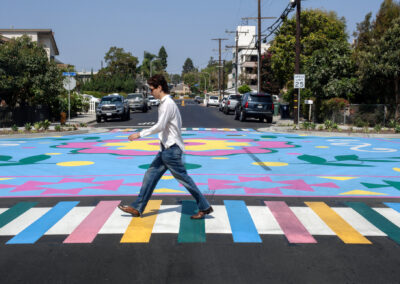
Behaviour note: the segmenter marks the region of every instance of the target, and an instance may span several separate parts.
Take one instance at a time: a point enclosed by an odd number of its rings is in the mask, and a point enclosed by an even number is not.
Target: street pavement
[[[0,180],[0,272],[6,283],[76,283],[89,282],[114,283],[118,281],[164,283],[219,283],[223,281],[234,283],[252,282],[257,283],[398,283],[400,279],[399,265],[400,225],[399,138],[323,137],[292,133],[261,132],[251,128],[184,127],[183,134],[186,150],[184,161],[190,175],[214,207],[214,213],[204,220],[194,221],[189,217],[196,212],[196,206],[188,192],[167,172],[156,187],[151,202],[142,218],[133,218],[117,209],[118,204],[130,203],[139,192],[143,176],[159,147],[156,135],[130,142],[126,137],[141,129],[119,127],[106,132],[32,138],[14,138],[0,139],[0,166],[2,170]]]

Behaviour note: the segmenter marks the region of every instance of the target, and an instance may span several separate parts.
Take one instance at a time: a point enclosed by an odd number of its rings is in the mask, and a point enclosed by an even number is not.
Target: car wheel
[[[245,115],[243,111],[243,109],[240,113],[239,121],[240,120],[242,122],[244,122],[246,120]]]
[[[127,119],[129,122],[130,118],[130,109],[127,114]]]
[[[145,113],[148,111],[147,107],[144,107],[143,110],[144,114]]]
[[[273,122],[273,118],[271,117],[267,117],[267,123],[272,123]]]
[[[224,114],[228,115],[229,113],[229,109],[227,108],[224,109]]]
[[[97,123],[101,123],[101,117],[100,116],[96,116],[96,119]]]
[[[234,119],[237,120],[239,119],[239,115],[237,110],[235,108]]]
[[[206,108],[207,107],[210,105],[206,104]]]

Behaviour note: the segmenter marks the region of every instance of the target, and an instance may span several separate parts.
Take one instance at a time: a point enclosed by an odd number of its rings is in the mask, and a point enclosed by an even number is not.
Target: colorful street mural
[[[208,195],[245,196],[350,197],[373,197],[400,198],[400,139],[315,137],[290,134],[263,133],[250,129],[197,129],[184,129],[183,134],[186,150],[184,158],[185,166],[201,191]],[[159,143],[156,135],[130,142],[127,138],[135,129],[117,129],[106,133],[23,139],[0,139],[0,198],[13,197],[91,196],[128,195],[136,195],[139,191],[144,173],[159,149]],[[170,195],[189,194],[168,171],[154,190],[156,195]]]

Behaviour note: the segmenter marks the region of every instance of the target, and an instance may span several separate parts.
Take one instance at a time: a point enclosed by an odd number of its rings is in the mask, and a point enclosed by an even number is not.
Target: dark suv
[[[106,121],[110,118],[114,118],[116,117],[122,120],[130,120],[130,109],[127,100],[122,96],[118,94],[112,94],[103,97],[97,107],[96,112],[96,121],[100,124],[102,117]]]
[[[268,123],[272,123],[273,119],[274,107],[273,101],[271,95],[266,93],[247,93],[242,96],[242,98],[237,104],[235,108],[235,119],[239,119],[240,121],[244,121],[248,118],[251,117],[260,119],[262,122],[265,118]]]

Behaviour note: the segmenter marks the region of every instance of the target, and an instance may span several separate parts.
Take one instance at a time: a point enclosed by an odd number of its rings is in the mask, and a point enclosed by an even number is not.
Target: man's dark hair
[[[164,93],[168,93],[169,91],[168,85],[166,80],[164,76],[160,74],[156,74],[147,80],[148,85],[149,85],[155,88],[158,88],[158,86],[162,86],[161,87]]]

